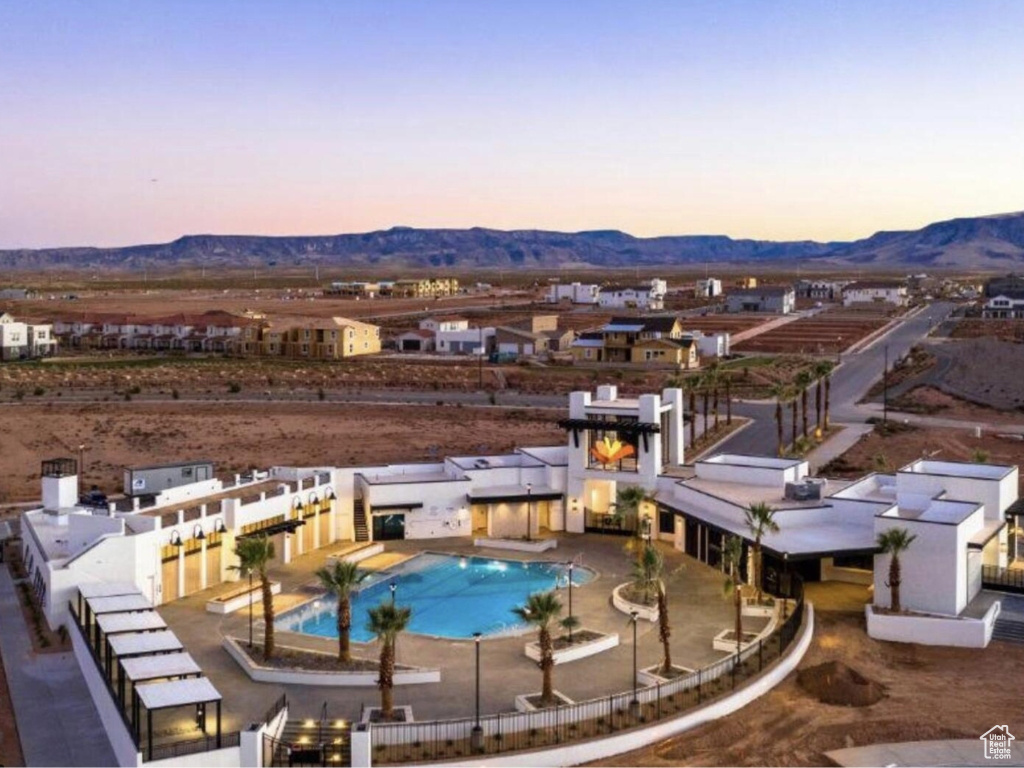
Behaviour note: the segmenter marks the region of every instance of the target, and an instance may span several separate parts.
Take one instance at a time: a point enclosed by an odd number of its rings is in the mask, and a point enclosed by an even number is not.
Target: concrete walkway
[[[26,766],[116,766],[116,759],[73,653],[34,654],[27,628],[22,620],[18,596],[9,569],[0,566],[0,650],[3,656],[12,702]]]
[[[985,760],[984,745],[979,735],[978,739],[909,742],[871,745],[844,749],[827,752],[826,756],[840,766],[976,766],[989,763],[1001,766],[1024,766],[1024,748],[1017,747],[1014,741],[1011,750],[1011,760]]]
[[[817,473],[818,469],[847,451],[855,445],[862,436],[873,431],[873,425],[865,424],[836,424],[844,428],[807,454],[811,474]]]

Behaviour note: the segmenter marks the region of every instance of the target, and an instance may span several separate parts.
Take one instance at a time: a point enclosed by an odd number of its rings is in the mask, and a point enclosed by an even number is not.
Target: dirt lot
[[[837,308],[785,324],[737,344],[736,351],[814,354],[833,354],[839,350],[844,350],[886,324],[891,318],[889,313],[877,310],[870,311]]]
[[[955,325],[951,333],[952,338],[964,338],[968,339],[983,338],[991,338],[1020,343],[1024,343],[1024,320],[988,320],[967,318],[960,321]]]
[[[354,406],[325,403],[151,404],[118,402],[98,405],[28,404],[4,408],[5,429],[0,432],[0,477],[6,478],[2,490],[8,502],[38,498],[40,459],[59,456],[76,456],[78,444],[86,444],[84,483],[96,483],[107,492],[121,491],[123,466],[210,457],[216,460],[218,473],[230,474],[255,467],[278,465],[358,465],[402,461],[425,461],[451,455],[508,451],[515,446],[564,444],[565,437],[551,413],[520,410],[423,406]]]
[[[999,683],[1024,677],[1024,646],[994,642],[985,650],[944,648],[877,642],[866,636],[863,614],[818,613],[813,644],[799,667],[805,669],[837,659],[886,689],[884,699],[868,707],[848,707],[823,704],[797,684],[796,674],[791,675],[779,686],[741,711],[655,746],[602,761],[596,765],[635,766],[717,766],[750,765],[810,766],[830,764],[823,753],[840,748],[887,742],[938,739],[975,739],[997,722],[1013,722],[1020,710],[1017,687]]]
[[[979,338],[969,341],[955,341],[944,344],[937,350],[942,354],[953,356],[954,362],[943,378],[942,388],[977,403],[1003,410],[1024,408],[1024,382],[1021,375],[1024,370],[1024,345],[991,338]]]
[[[870,471],[893,471],[923,456],[933,457],[941,460],[974,461],[978,451],[984,451],[989,463],[1024,465],[1024,441],[1003,438],[994,433],[984,432],[982,438],[975,438],[973,431],[967,429],[957,430],[942,428],[904,426],[896,417],[892,419],[892,434],[882,434],[881,426],[863,437],[845,454],[822,467],[821,475],[841,477],[859,477]]]
[[[900,412],[926,414],[963,421],[968,425],[979,424],[988,424],[1014,426],[1024,424],[1024,411],[1001,411],[962,400],[940,390],[925,385],[914,388],[900,398],[890,401],[890,407]]]

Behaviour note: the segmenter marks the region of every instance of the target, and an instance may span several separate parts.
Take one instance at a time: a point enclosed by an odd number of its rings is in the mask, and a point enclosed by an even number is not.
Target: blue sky
[[[563,229],[622,229],[638,235],[709,233],[772,239],[851,239],[882,229],[914,228],[938,219],[1024,209],[1024,46],[1024,2],[531,2],[109,2],[0,3],[0,247],[125,244],[169,240],[187,233],[315,234],[370,230],[394,225]]]

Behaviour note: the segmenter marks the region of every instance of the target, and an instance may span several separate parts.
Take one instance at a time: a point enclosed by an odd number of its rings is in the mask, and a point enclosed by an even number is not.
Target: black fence
[[[982,565],[982,587],[994,590],[1024,594],[1024,569],[1008,569],[995,566],[986,566]]]
[[[585,531],[588,532],[627,536],[633,535],[636,529],[636,517],[597,512],[585,507]]]
[[[149,762],[160,760],[240,746],[240,731],[222,733],[218,740],[217,735],[201,737],[194,739],[154,745],[144,761]]]
[[[529,749],[548,748],[571,742],[605,736],[677,716],[735,691],[782,657],[798,635],[804,616],[802,590],[797,585],[794,607],[774,632],[725,659],[681,677],[654,685],[583,702],[525,712],[504,713],[480,718],[479,723],[473,718],[416,723],[384,723],[370,725],[371,761],[381,765],[463,759]]]

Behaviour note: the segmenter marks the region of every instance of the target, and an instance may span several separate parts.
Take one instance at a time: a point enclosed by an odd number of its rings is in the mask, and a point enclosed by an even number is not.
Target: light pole
[[[475,724],[471,733],[471,748],[477,752],[482,752],[484,747],[483,730],[480,721],[480,679],[481,665],[480,658],[481,636],[481,632],[475,632],[473,635],[475,643]]]
[[[632,681],[633,697],[631,703],[631,708],[635,716],[639,709],[639,703],[637,695],[637,626],[638,612],[633,609],[630,613],[632,623],[633,635],[633,674]]]
[[[884,358],[883,381],[883,423],[887,423],[888,407],[888,373],[889,365],[888,361],[889,347],[887,343],[884,347]]]
[[[528,542],[532,539],[532,483],[526,483],[527,495],[527,534],[526,538]]]
[[[390,594],[391,600],[391,605],[395,607],[396,601],[397,584],[395,581],[391,581],[389,585]]]
[[[783,553],[784,565],[783,582],[782,597],[783,601],[782,608],[782,619],[784,623],[787,618],[788,600],[791,589],[791,583],[788,565],[788,552]]]
[[[568,582],[567,586],[568,594],[568,602],[569,618],[570,620],[568,626],[568,641],[571,646],[573,641],[572,634],[573,629],[572,625],[573,611],[572,605],[573,587],[573,576],[574,564],[571,560],[568,564]]]
[[[842,337],[838,335],[837,339],[836,360],[837,365],[841,363],[842,341]]]
[[[78,467],[78,495],[81,496],[82,490],[84,487],[84,483],[83,478],[85,465],[84,464],[84,458],[85,444],[79,444],[78,447],[79,460]]]

